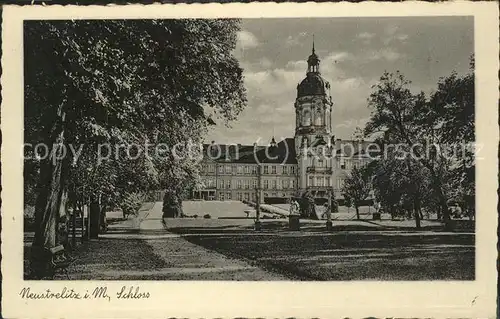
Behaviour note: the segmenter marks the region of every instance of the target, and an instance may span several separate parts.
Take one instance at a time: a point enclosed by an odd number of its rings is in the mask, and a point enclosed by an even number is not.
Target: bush
[[[35,215],[35,207],[33,206],[25,206],[24,209],[24,219],[23,221],[24,231],[34,231]]]
[[[144,194],[140,193],[130,193],[125,196],[121,204],[121,207],[123,211],[124,215],[137,215],[137,214],[143,203],[145,199],[145,198]]]
[[[211,215],[210,214],[206,214],[202,217],[206,219],[210,219],[211,217]]]
[[[35,207],[33,206],[25,206],[24,209],[24,219],[34,219],[35,217]]]

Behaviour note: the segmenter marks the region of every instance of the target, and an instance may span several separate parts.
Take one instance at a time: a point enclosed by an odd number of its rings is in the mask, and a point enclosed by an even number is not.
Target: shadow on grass
[[[100,280],[99,273],[104,271],[118,272],[156,270],[165,266],[165,262],[155,254],[151,246],[150,246],[142,240],[130,239],[106,238],[102,238],[83,243],[71,254],[77,260],[67,269],[71,280]],[[24,251],[24,258],[25,262],[24,273],[24,278],[28,280],[28,264],[31,248],[30,244],[25,244]],[[53,280],[66,280],[65,276],[57,274]],[[124,280],[127,278],[118,278]]]
[[[228,234],[217,236],[190,235],[183,237],[188,241],[237,259],[244,259],[252,264],[284,275],[292,279],[309,280],[473,280],[475,275],[474,236],[469,234],[440,235],[439,233],[429,235],[409,234],[411,235],[383,234],[344,233],[324,236],[307,235],[287,236],[251,236]]]

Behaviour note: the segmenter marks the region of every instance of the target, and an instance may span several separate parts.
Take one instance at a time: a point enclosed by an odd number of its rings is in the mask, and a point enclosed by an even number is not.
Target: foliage
[[[443,218],[447,227],[450,225],[447,204],[450,199],[457,198],[472,212],[474,204],[474,160],[473,155],[474,129],[474,78],[472,68],[470,73],[460,77],[455,72],[439,81],[436,91],[428,97],[422,92],[414,95],[410,90],[410,82],[400,73],[384,73],[376,85],[367,103],[372,110],[371,116],[364,130],[365,136],[375,136],[382,146],[385,156],[373,164],[376,168],[374,182],[375,195],[389,211],[394,212],[399,209],[411,209],[418,220],[422,208],[432,211],[437,211]],[[387,147],[397,145],[400,149],[387,152]]]
[[[146,195],[143,193],[134,192],[125,195],[121,203],[121,207],[125,216],[132,215],[137,215],[138,212],[142,205],[145,200]]]
[[[348,176],[344,181],[341,191],[344,197],[345,198],[349,198],[356,210],[357,214],[357,219],[360,219],[359,212],[359,207],[362,201],[368,197],[370,192],[370,176],[367,172],[366,168],[362,167],[360,168],[354,167]]]
[[[55,221],[59,207],[65,211],[63,196],[67,191],[70,204],[77,206],[91,202],[92,217],[101,211],[100,205],[125,206],[125,210],[134,211],[140,193],[161,188],[182,189],[194,183],[198,176],[197,159],[175,158],[171,152],[160,153],[148,147],[162,143],[170,147],[190,141],[197,144],[215,117],[229,121],[236,118],[246,103],[241,68],[232,53],[236,44],[236,33],[239,29],[239,21],[232,19],[176,19],[172,20],[66,20],[26,21],[24,30],[25,92],[25,142],[34,145],[41,143],[50,146],[58,143],[82,152],[75,156],[70,152],[63,159],[41,158],[35,154],[25,162],[25,197],[31,201],[37,193],[36,211],[38,228],[35,243],[52,246]],[[106,154],[99,154],[101,144],[109,147]],[[137,156],[127,156],[131,145]],[[126,147],[117,151],[116,146]]]

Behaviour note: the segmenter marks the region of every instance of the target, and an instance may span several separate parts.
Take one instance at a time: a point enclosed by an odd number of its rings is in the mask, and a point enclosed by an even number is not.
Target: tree
[[[414,94],[409,89],[410,82],[399,72],[392,74],[385,72],[371,94],[368,103],[372,111],[371,117],[365,128],[365,135],[383,133],[381,139],[385,145],[404,145],[407,155],[411,156],[411,161],[407,163],[408,176],[419,176],[425,180],[420,179],[420,184],[424,183],[433,190],[428,194],[436,197],[440,207],[439,214],[442,218],[447,229],[451,229],[451,222],[447,207],[447,201],[452,195],[454,189],[462,189],[463,199],[467,198],[470,202],[474,198],[472,189],[474,184],[473,154],[471,150],[463,146],[474,142],[474,87],[473,72],[460,78],[456,73],[452,73],[449,77],[441,79],[435,92],[427,99],[424,93]],[[420,185],[413,185],[412,194],[422,194]],[[466,150],[458,154],[450,153],[449,149],[454,150],[458,147]]]
[[[37,160],[37,195],[35,212],[37,229],[33,246],[39,250],[55,245],[55,227],[59,215],[65,212],[64,194],[69,193],[74,204],[90,201],[92,229],[98,228],[99,219],[94,217],[102,212],[102,201],[119,201],[132,192],[156,188],[185,186],[197,173],[193,160],[174,158],[176,156],[144,155],[145,145],[162,143],[172,146],[190,139],[197,142],[216,116],[227,121],[234,120],[244,107],[246,101],[241,69],[232,52],[236,44],[236,34],[240,21],[229,19],[198,20],[190,19],[170,20],[114,20],[30,21],[25,24],[25,142],[33,144],[42,143],[55,151],[84,145],[81,156],[48,157]],[[135,145],[143,154],[132,160],[120,152],[112,153],[112,159],[100,161],[98,145]],[[35,276],[43,275],[43,267],[34,266],[32,270]]]
[[[466,210],[471,219],[474,215],[475,207],[475,163],[474,152],[475,130],[474,122],[475,118],[474,64],[474,58],[472,55],[470,65],[470,72],[461,77],[454,71],[450,76],[440,79],[437,89],[431,96],[430,100],[435,116],[439,118],[439,128],[436,133],[440,135],[443,144],[452,145],[456,151],[451,159],[448,182],[448,186],[452,193],[450,196],[454,201],[460,203],[462,208]]]
[[[344,181],[341,191],[344,197],[345,198],[349,198],[353,205],[356,211],[356,215],[358,220],[360,219],[359,208],[364,200],[369,196],[370,190],[370,177],[364,168],[360,168],[354,167],[349,175]]]

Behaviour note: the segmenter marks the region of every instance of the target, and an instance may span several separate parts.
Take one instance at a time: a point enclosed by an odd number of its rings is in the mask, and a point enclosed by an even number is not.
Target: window
[[[288,174],[287,170],[287,166],[283,166],[282,169],[282,174]]]
[[[315,121],[315,125],[320,126],[324,125],[323,116],[322,112],[320,111],[319,110],[316,114]]]
[[[253,187],[254,189],[258,187],[258,180],[253,180]]]
[[[245,174],[249,174],[250,172],[250,167],[249,166],[245,166]]]
[[[295,188],[295,180],[291,180],[290,183],[291,181],[290,186],[291,184],[291,188]]]
[[[309,110],[305,110],[303,114],[303,126],[310,126],[311,124],[311,114]]]
[[[224,169],[222,165],[220,165],[219,167],[218,165],[218,170],[219,174],[221,174],[225,171],[222,170]]]
[[[237,166],[237,174],[243,174],[243,167],[241,166]]]
[[[224,181],[223,180],[219,180],[218,183],[218,188],[220,189],[224,188]]]
[[[231,200],[231,192],[227,192],[226,195],[226,200]]]
[[[319,176],[317,177],[316,178],[316,185],[322,187],[324,186],[324,178],[320,176]]]
[[[340,177],[337,181],[337,186],[340,190],[341,189],[343,185],[343,181]]]
[[[269,173],[267,164],[265,167],[264,165],[264,174],[268,174]]]
[[[237,180],[237,188],[240,189],[242,188],[242,180]]]
[[[346,169],[346,161],[342,159],[340,161],[340,165],[341,169]]]
[[[220,192],[222,193],[219,193],[219,200],[222,201],[224,200],[224,193]]]
[[[257,166],[252,166],[252,174],[256,174],[257,172]]]
[[[289,186],[289,180],[285,180],[287,179],[283,180],[282,181],[282,189],[287,189]]]
[[[209,171],[210,173],[214,173],[215,171],[215,165],[211,164],[210,166],[209,164]]]
[[[230,189],[231,187],[231,180],[227,180],[225,181],[226,189]]]
[[[244,187],[245,189],[249,189],[250,183],[250,182],[247,178],[244,182]]]
[[[276,189],[277,187],[277,181],[275,180],[273,180],[271,181],[272,189]]]
[[[231,172],[231,166],[229,165],[225,165],[225,172],[226,174],[230,174]]]
[[[244,199],[247,201],[249,201],[250,197],[249,193],[245,193],[244,195]]]
[[[331,177],[326,177],[326,183],[328,187],[332,186],[331,183]]]
[[[295,174],[295,167],[293,166],[290,167],[290,172],[291,174]]]
[[[241,201],[243,198],[242,193],[237,193],[237,199]]]
[[[314,181],[313,176],[309,176],[309,182],[308,186],[314,186]]]
[[[268,189],[269,187],[269,181],[268,180],[264,180],[264,189]]]
[[[277,172],[276,167],[274,164],[272,167],[272,174],[276,174]]]

